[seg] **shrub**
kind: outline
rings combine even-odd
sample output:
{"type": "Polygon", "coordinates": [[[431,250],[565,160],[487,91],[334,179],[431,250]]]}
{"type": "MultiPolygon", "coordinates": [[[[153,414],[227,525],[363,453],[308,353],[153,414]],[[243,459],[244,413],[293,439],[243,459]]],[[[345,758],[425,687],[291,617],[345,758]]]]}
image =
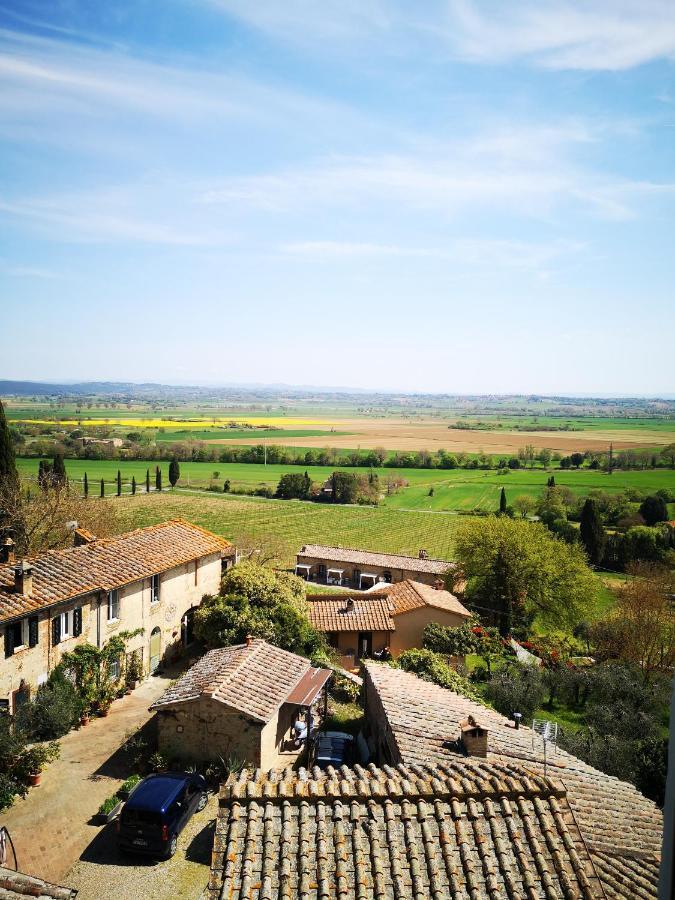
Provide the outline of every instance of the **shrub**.
{"type": "Polygon", "coordinates": [[[83,709],[83,705],[76,687],[66,678],[60,675],[39,687],[33,699],[21,706],[16,714],[16,724],[31,741],[52,740],[63,736],[78,722],[83,709]]]}
{"type": "Polygon", "coordinates": [[[531,719],[535,710],[541,707],[546,694],[546,689],[543,678],[537,667],[514,664],[500,670],[491,679],[486,688],[486,697],[498,711],[510,718],[514,712],[520,712],[525,720],[531,719]]]}
{"type": "Polygon", "coordinates": [[[425,680],[471,698],[476,699],[475,691],[469,681],[460,675],[447,663],[442,655],[426,649],[412,649],[402,652],[397,660],[392,664],[425,680]]]}

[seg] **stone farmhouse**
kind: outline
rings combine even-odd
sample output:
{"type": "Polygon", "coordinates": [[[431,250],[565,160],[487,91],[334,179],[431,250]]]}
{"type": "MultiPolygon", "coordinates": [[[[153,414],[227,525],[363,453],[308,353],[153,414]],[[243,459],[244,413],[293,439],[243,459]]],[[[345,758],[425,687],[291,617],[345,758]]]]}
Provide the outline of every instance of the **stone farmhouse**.
{"type": "Polygon", "coordinates": [[[157,712],[159,749],[168,756],[176,755],[202,761],[233,755],[255,766],[270,768],[287,765],[298,757],[298,751],[292,744],[292,728],[298,718],[303,717],[310,733],[325,713],[325,686],[332,674],[330,670],[313,668],[308,660],[258,639],[248,639],[245,644],[211,650],[174,683],[151,708],[157,712]]]}
{"type": "Polygon", "coordinates": [[[73,548],[52,551],[21,561],[14,560],[11,540],[3,544],[0,565],[0,625],[4,641],[4,655],[0,659],[0,703],[13,714],[58,664],[63,653],[86,641],[101,648],[114,633],[143,631],[128,641],[127,652],[140,656],[146,673],[155,670],[162,661],[169,661],[192,641],[192,615],[204,595],[218,592],[221,573],[221,557],[230,548],[228,541],[183,520],[173,520],[100,540],[82,529],[75,531],[73,548]]]}
{"type": "Polygon", "coordinates": [[[444,560],[429,558],[425,550],[420,550],[417,557],[319,545],[304,545],[297,555],[295,574],[308,581],[350,587],[356,590],[367,590],[380,583],[394,583],[408,579],[432,585],[452,568],[452,564],[444,560]]]}
{"type": "MultiPolygon", "coordinates": [[[[398,669],[371,661],[365,665],[365,695],[367,738],[375,760],[381,765],[416,772],[419,765],[463,771],[477,758],[490,767],[520,768],[535,785],[545,776],[559,784],[550,824],[557,828],[561,817],[573,831],[572,841],[581,858],[589,856],[600,883],[597,895],[612,898],[657,898],[663,820],[661,810],[631,785],[603,773],[561,749],[550,749],[545,767],[541,742],[530,728],[519,726],[490,708],[398,669]]],[[[464,826],[481,829],[490,845],[495,834],[502,831],[501,809],[474,808],[464,826]]],[[[539,883],[543,870],[538,869],[536,896],[549,896],[539,883]]],[[[507,829],[505,840],[513,844],[515,834],[507,829]]],[[[499,897],[512,895],[500,885],[499,897]]],[[[511,808],[520,807],[521,799],[516,799],[511,808]]],[[[492,896],[488,891],[477,896],[492,896]]],[[[570,896],[587,896],[584,892],[570,896]]]]}
{"type": "Polygon", "coordinates": [[[340,653],[340,664],[348,670],[357,667],[363,659],[367,659],[387,647],[395,658],[404,650],[423,647],[423,627],[432,622],[451,627],[459,626],[472,617],[470,613],[453,594],[445,590],[440,579],[433,588],[427,584],[410,580],[405,580],[364,593],[335,597],[320,595],[308,596],[308,615],[313,626],[327,635],[328,643],[340,653]]]}

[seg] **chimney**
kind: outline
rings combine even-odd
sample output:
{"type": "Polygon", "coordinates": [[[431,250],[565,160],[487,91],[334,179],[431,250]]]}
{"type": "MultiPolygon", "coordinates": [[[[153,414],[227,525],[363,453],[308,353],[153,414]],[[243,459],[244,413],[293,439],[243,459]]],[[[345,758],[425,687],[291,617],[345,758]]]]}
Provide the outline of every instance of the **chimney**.
{"type": "Polygon", "coordinates": [[[436,579],[434,583],[434,587],[435,589],[440,591],[445,589],[445,587],[444,583],[442,579],[436,579]]]}
{"type": "Polygon", "coordinates": [[[15,563],[15,547],[14,542],[11,537],[7,537],[0,548],[0,562],[4,563],[13,564],[15,563]]]}
{"type": "Polygon", "coordinates": [[[428,554],[426,550],[424,549],[420,549],[418,555],[419,559],[426,559],[428,558],[428,554]]]}
{"type": "Polygon", "coordinates": [[[248,634],[247,634],[245,639],[246,645],[247,647],[251,647],[252,643],[253,643],[253,639],[252,635],[248,634]]]}
{"type": "Polygon", "coordinates": [[[33,592],[33,571],[32,567],[29,563],[22,561],[14,567],[14,589],[15,593],[23,595],[25,597],[31,597],[33,592]]]}
{"type": "Polygon", "coordinates": [[[488,744],[488,731],[477,723],[474,717],[470,715],[467,719],[460,722],[460,740],[467,755],[477,757],[487,758],[488,744]]]}
{"type": "Polygon", "coordinates": [[[73,546],[76,547],[85,545],[96,542],[96,536],[86,529],[78,527],[73,532],[73,546]]]}
{"type": "Polygon", "coordinates": [[[346,601],[346,608],[348,611],[352,611],[354,607],[354,600],[352,597],[348,597],[346,601]]]}

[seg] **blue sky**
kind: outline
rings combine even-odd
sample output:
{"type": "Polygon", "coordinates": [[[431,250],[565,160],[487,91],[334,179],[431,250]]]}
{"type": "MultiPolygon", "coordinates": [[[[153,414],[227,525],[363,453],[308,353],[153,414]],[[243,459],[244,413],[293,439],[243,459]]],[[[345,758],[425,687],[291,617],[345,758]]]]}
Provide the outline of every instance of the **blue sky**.
{"type": "Polygon", "coordinates": [[[146,380],[180,383],[277,382],[450,392],[665,393],[674,391],[675,7],[671,0],[524,0],[517,2],[454,0],[115,0],[105,4],[75,0],[0,2],[0,378],[146,380]]]}

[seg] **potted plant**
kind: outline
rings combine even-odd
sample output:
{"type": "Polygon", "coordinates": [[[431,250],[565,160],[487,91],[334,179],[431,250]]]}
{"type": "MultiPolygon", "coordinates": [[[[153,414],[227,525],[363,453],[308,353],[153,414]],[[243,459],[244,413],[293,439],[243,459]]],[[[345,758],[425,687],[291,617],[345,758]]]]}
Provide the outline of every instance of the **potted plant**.
{"type": "Polygon", "coordinates": [[[90,718],[89,710],[86,706],[82,711],[80,717],[80,725],[83,727],[88,725],[90,718]]]}
{"type": "Polygon", "coordinates": [[[21,762],[22,768],[28,781],[31,786],[38,786],[41,782],[41,777],[42,771],[47,763],[57,758],[60,752],[60,748],[57,742],[53,741],[47,744],[36,744],[25,752],[22,756],[21,762]]]}
{"type": "Polygon", "coordinates": [[[107,684],[99,690],[97,705],[99,713],[102,717],[107,717],[108,715],[113,701],[117,695],[117,688],[115,684],[107,684]]]}
{"type": "Polygon", "coordinates": [[[126,680],[127,689],[134,690],[138,685],[143,676],[143,668],[140,656],[136,651],[131,656],[127,667],[125,680],[126,680]]]}

